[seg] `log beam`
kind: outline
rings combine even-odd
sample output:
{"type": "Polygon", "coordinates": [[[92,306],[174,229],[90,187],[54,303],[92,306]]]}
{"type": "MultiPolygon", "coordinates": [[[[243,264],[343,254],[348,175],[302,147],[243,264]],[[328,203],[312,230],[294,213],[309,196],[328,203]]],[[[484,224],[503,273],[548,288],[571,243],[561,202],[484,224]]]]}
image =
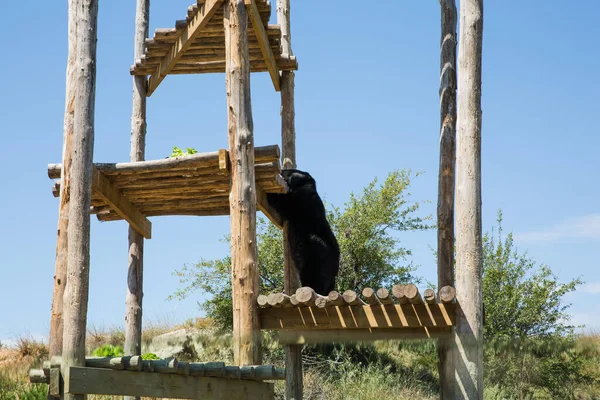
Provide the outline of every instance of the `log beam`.
{"type": "Polygon", "coordinates": [[[340,343],[365,342],[381,340],[427,339],[448,337],[452,333],[449,327],[422,327],[420,328],[386,329],[380,329],[376,328],[372,329],[334,330],[282,331],[278,333],[279,339],[279,343],[289,345],[294,344],[298,345],[307,344],[330,343],[340,343]]]}
{"type": "Polygon", "coordinates": [[[128,222],[138,232],[147,239],[151,239],[151,222],[147,219],[145,215],[140,212],[137,207],[128,200],[116,189],[112,185],[108,179],[92,165],[92,190],[104,199],[111,207],[116,212],[128,222]]]}
{"type": "Polygon", "coordinates": [[[245,0],[245,4],[249,18],[251,21],[266,65],[276,91],[280,91],[280,77],[276,62],[260,15],[256,5],[255,0],[245,0]]]}
{"type": "Polygon", "coordinates": [[[147,96],[151,96],[158,86],[170,71],[176,64],[182,56],[185,51],[194,41],[201,31],[208,23],[212,16],[223,3],[224,0],[206,0],[198,12],[187,24],[186,28],[182,30],[177,40],[172,46],[170,51],[152,74],[148,81],[147,96]]]}
{"type": "Polygon", "coordinates": [[[272,208],[268,202],[266,193],[261,187],[257,185],[256,187],[257,203],[257,208],[274,224],[279,228],[283,230],[283,221],[281,217],[274,208],[272,208]]]}

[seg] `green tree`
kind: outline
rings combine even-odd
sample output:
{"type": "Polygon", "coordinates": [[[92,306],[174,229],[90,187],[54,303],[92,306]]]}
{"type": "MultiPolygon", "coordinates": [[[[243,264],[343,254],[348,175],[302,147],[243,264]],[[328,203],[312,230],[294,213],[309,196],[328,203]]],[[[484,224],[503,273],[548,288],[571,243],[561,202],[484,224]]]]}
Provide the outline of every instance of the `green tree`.
{"type": "Polygon", "coordinates": [[[573,291],[582,283],[579,278],[561,284],[548,266],[543,264],[538,265],[526,252],[520,253],[515,247],[512,234],[502,237],[502,214],[499,210],[497,235],[486,233],[483,238],[483,298],[485,309],[484,339],[486,344],[484,352],[485,363],[484,372],[487,386],[495,387],[501,396],[518,399],[530,398],[539,392],[550,394],[554,398],[570,398],[574,386],[585,378],[581,375],[582,359],[576,351],[574,331],[574,326],[569,323],[570,318],[566,311],[570,305],[564,303],[564,296],[573,291]]]}
{"type": "MultiPolygon", "coordinates": [[[[413,177],[410,171],[392,171],[381,185],[376,178],[358,195],[352,194],[343,211],[335,207],[328,207],[328,219],[339,243],[341,252],[340,270],[336,284],[339,290],[353,289],[360,290],[366,286],[378,287],[420,280],[413,273],[416,267],[406,259],[412,254],[403,246],[396,233],[407,231],[422,230],[433,228],[426,222],[432,218],[418,216],[420,203],[407,200],[410,195],[407,191],[413,177]]],[[[232,329],[231,281],[231,258],[227,256],[217,260],[203,260],[175,271],[184,286],[175,293],[172,298],[184,298],[196,290],[209,294],[211,298],[199,306],[223,328],[232,329]]],[[[269,293],[283,290],[283,242],[281,231],[271,223],[259,217],[257,224],[258,267],[260,278],[260,293],[269,293]]],[[[230,242],[227,236],[224,241],[230,242]]]]}

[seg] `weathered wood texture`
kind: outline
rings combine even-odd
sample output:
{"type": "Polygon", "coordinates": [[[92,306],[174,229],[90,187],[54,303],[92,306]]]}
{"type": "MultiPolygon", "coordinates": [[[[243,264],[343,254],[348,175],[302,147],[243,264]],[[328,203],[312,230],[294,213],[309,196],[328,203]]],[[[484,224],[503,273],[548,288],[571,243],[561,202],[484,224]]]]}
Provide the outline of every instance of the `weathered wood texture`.
{"type": "MultiPolygon", "coordinates": [[[[281,74],[280,82],[281,88],[281,117],[282,169],[296,169],[295,121],[294,74],[293,70],[284,70],[281,74]]],[[[302,345],[293,344],[285,346],[286,356],[286,400],[301,400],[303,396],[302,345]]],[[[277,21],[281,31],[281,54],[284,59],[294,58],[291,43],[291,24],[290,15],[291,7],[290,0],[277,0],[276,6],[277,12],[277,21]]],[[[287,223],[284,223],[283,233],[284,247],[284,291],[291,296],[300,286],[300,282],[294,266],[291,254],[287,223]]]]}
{"type": "MultiPolygon", "coordinates": [[[[71,172],[70,202],[68,236],[67,282],[63,298],[64,323],[62,365],[63,372],[74,366],[85,366],[85,341],[89,283],[90,249],[90,215],[93,156],[96,70],[97,19],[98,11],[98,0],[78,0],[76,4],[69,4],[77,7],[77,30],[76,92],[74,114],[74,134],[71,172]]],[[[65,395],[65,400],[84,399],[82,395],[65,395]]]]}
{"type": "MultiPolygon", "coordinates": [[[[456,138],[456,37],[457,12],[455,0],[440,0],[441,12],[440,69],[440,158],[439,165],[437,214],[438,218],[438,251],[437,255],[438,273],[438,288],[454,285],[454,206],[455,184],[456,138]]],[[[438,363],[438,369],[440,376],[440,396],[441,400],[454,399],[455,374],[452,338],[440,338],[437,343],[438,363]]]]}
{"type": "Polygon", "coordinates": [[[456,381],[455,399],[483,399],[483,350],[482,297],[482,263],[481,174],[481,90],[483,22],[483,0],[461,0],[460,5],[460,27],[458,63],[457,148],[456,173],[456,296],[458,304],[454,341],[457,347],[455,354],[456,381]]]}
{"type": "Polygon", "coordinates": [[[256,192],[254,162],[254,141],[250,89],[250,69],[248,57],[248,19],[243,0],[229,0],[225,5],[224,25],[227,56],[226,80],[228,113],[228,136],[231,165],[230,215],[232,278],[234,359],[236,365],[261,364],[261,347],[260,328],[256,304],[259,285],[256,237],[256,192]]]}
{"type": "Polygon", "coordinates": [[[285,330],[279,331],[279,342],[282,344],[304,344],[354,342],[366,342],[380,340],[430,339],[437,338],[442,338],[451,335],[451,329],[447,327],[414,327],[401,329],[391,328],[353,329],[341,330],[293,330],[289,331],[285,330]]]}
{"type": "Polygon", "coordinates": [[[161,398],[170,398],[220,400],[240,399],[255,400],[263,399],[272,400],[274,393],[274,385],[270,383],[247,380],[237,380],[176,374],[167,374],[130,371],[118,371],[107,369],[76,367],[70,367],[65,376],[65,392],[84,394],[115,395],[161,398]]]}
{"type": "MultiPolygon", "coordinates": [[[[228,168],[222,168],[219,154],[226,155],[225,167],[231,164],[228,151],[222,151],[158,160],[112,164],[95,163],[95,167],[110,181],[110,186],[136,207],[139,212],[145,216],[172,215],[229,215],[229,195],[231,174],[228,168]]],[[[279,146],[263,146],[255,149],[255,168],[256,184],[266,193],[281,193],[286,191],[285,183],[280,175],[279,154],[279,146]]],[[[112,207],[102,195],[92,193],[92,212],[102,221],[120,220],[124,217],[112,207]]],[[[48,168],[48,175],[53,178],[60,176],[61,164],[50,164],[48,168]]],[[[60,186],[56,182],[53,192],[56,197],[60,186]]]]}
{"type": "Polygon", "coordinates": [[[52,303],[52,309],[49,338],[49,356],[62,355],[63,331],[63,297],[67,276],[67,250],[70,192],[70,168],[72,157],[74,106],[76,89],[76,70],[75,66],[77,54],[76,31],[76,11],[75,0],[69,0],[68,13],[68,51],[66,73],[66,89],[63,134],[62,164],[67,166],[60,177],[59,206],[57,238],[54,281],[52,303]]]}
{"type": "Polygon", "coordinates": [[[321,308],[314,306],[277,308],[273,307],[259,309],[260,324],[262,329],[275,330],[349,329],[368,328],[399,328],[422,327],[452,327],[455,322],[454,312],[455,304],[422,304],[405,304],[401,305],[395,304],[388,305],[336,306],[321,308]]]}
{"type": "MultiPolygon", "coordinates": [[[[141,355],[142,334],[143,296],[143,280],[144,236],[130,224],[128,230],[128,266],[126,300],[124,354],[129,355],[141,355]]],[[[146,116],[147,81],[145,76],[133,76],[132,102],[130,162],[145,161],[145,144],[147,124],[146,116]]],[[[137,0],[136,5],[134,48],[134,61],[143,55],[145,40],[148,36],[149,26],[149,16],[150,0],[137,0]]],[[[136,400],[140,397],[128,397],[124,400],[136,400]]]]}
{"type": "Polygon", "coordinates": [[[252,28],[254,29],[262,55],[276,91],[280,91],[280,77],[275,58],[271,48],[265,27],[256,4],[256,0],[245,0],[245,4],[252,28]]]}
{"type": "Polygon", "coordinates": [[[177,63],[181,58],[185,52],[199,35],[202,30],[208,23],[219,7],[223,5],[223,0],[206,0],[198,9],[195,15],[187,22],[187,26],[182,30],[180,34],[172,45],[169,51],[156,67],[148,81],[147,96],[150,96],[170,71],[177,63]]]}
{"type": "MultiPolygon", "coordinates": [[[[161,28],[156,30],[153,38],[146,40],[145,53],[137,59],[129,71],[134,75],[150,75],[148,97],[154,91],[167,74],[187,74],[225,72],[225,40],[223,0],[207,0],[190,7],[186,20],[176,21],[176,27],[169,29],[161,28]]],[[[268,71],[274,80],[274,84],[279,85],[275,79],[279,77],[278,70],[297,70],[297,60],[293,57],[282,58],[280,41],[281,31],[277,25],[268,25],[271,11],[270,3],[265,0],[254,0],[255,5],[251,14],[255,23],[248,25],[248,39],[250,51],[247,55],[250,61],[250,68],[252,72],[268,71]]]]}

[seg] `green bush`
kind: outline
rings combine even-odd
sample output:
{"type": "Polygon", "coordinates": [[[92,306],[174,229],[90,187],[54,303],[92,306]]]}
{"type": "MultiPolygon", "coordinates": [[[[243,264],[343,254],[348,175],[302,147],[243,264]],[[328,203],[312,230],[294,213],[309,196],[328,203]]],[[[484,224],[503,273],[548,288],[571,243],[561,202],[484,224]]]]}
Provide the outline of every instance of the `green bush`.
{"type": "Polygon", "coordinates": [[[108,344],[100,347],[96,349],[91,353],[95,357],[117,357],[122,356],[124,355],[124,351],[122,347],[108,344]]]}
{"type": "Polygon", "coordinates": [[[152,353],[146,353],[141,356],[143,360],[156,360],[160,359],[156,354],[152,353]]]}

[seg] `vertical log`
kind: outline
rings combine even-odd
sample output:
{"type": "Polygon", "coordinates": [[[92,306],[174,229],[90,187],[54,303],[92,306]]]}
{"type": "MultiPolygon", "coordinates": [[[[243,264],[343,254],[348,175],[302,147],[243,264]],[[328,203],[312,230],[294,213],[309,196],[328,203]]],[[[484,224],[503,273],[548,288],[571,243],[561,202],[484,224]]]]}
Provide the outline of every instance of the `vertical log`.
{"type": "Polygon", "coordinates": [[[70,170],[72,155],[74,109],[75,93],[75,82],[76,44],[76,11],[75,0],[69,0],[68,13],[68,53],[66,73],[66,91],[63,136],[62,165],[66,167],[62,169],[60,188],[59,212],[57,238],[54,281],[49,341],[49,357],[62,355],[63,329],[63,297],[67,274],[67,239],[69,216],[70,190],[70,170]]]}
{"type": "MultiPolygon", "coordinates": [[[[126,304],[125,346],[124,351],[125,355],[141,355],[143,283],[143,259],[144,237],[131,226],[129,226],[128,235],[129,246],[128,253],[128,270],[126,304]]],[[[146,113],[147,86],[145,76],[133,76],[133,84],[131,130],[131,140],[130,161],[143,161],[145,157],[146,113]]],[[[134,51],[134,60],[138,59],[143,55],[145,39],[148,37],[150,0],[137,0],[135,26],[134,51]]],[[[125,400],[139,400],[139,397],[126,396],[125,400]]]]}
{"type": "MultiPolygon", "coordinates": [[[[98,0],[77,0],[77,37],[76,92],[74,114],[74,130],[71,175],[70,201],[68,236],[67,280],[63,299],[64,319],[63,348],[61,369],[64,375],[70,366],[85,366],[85,342],[89,279],[90,222],[91,178],[93,156],[96,67],[96,55],[98,0]]],[[[84,395],[65,394],[65,399],[83,399],[84,395]]]]}
{"type": "Polygon", "coordinates": [[[257,268],[258,264],[256,240],[256,197],[254,159],[254,144],[250,89],[250,71],[248,51],[248,20],[243,0],[231,0],[225,3],[225,16],[224,20],[226,53],[226,79],[228,114],[228,131],[231,167],[230,217],[231,233],[233,317],[234,361],[237,365],[256,365],[261,363],[260,341],[260,330],[256,303],[259,285],[257,268]]]}
{"type": "MultiPolygon", "coordinates": [[[[456,139],[456,35],[457,13],[455,0],[441,0],[440,84],[440,151],[437,212],[438,220],[438,252],[437,256],[438,268],[438,288],[449,286],[454,286],[454,210],[456,139]]],[[[437,345],[438,357],[438,367],[440,378],[440,399],[453,399],[455,381],[451,339],[440,338],[437,345]]]]}
{"type": "MultiPolygon", "coordinates": [[[[295,121],[294,82],[295,76],[293,71],[282,71],[281,82],[282,154],[282,165],[284,169],[291,169],[296,168],[295,133],[295,121]]],[[[302,345],[285,345],[286,357],[286,400],[302,400],[303,394],[302,356],[301,358],[302,345]]],[[[284,292],[289,295],[293,295],[300,285],[299,278],[296,273],[291,256],[287,222],[283,225],[284,255],[284,292]]],[[[292,57],[291,38],[290,0],[277,0],[277,19],[282,31],[281,43],[283,57],[292,57]]]]}
{"type": "Polygon", "coordinates": [[[460,27],[458,67],[457,149],[456,232],[456,296],[458,304],[454,339],[457,346],[455,360],[457,384],[455,399],[483,399],[483,366],[482,283],[482,231],[481,208],[481,86],[483,19],[483,0],[461,0],[460,5],[460,27]]]}

